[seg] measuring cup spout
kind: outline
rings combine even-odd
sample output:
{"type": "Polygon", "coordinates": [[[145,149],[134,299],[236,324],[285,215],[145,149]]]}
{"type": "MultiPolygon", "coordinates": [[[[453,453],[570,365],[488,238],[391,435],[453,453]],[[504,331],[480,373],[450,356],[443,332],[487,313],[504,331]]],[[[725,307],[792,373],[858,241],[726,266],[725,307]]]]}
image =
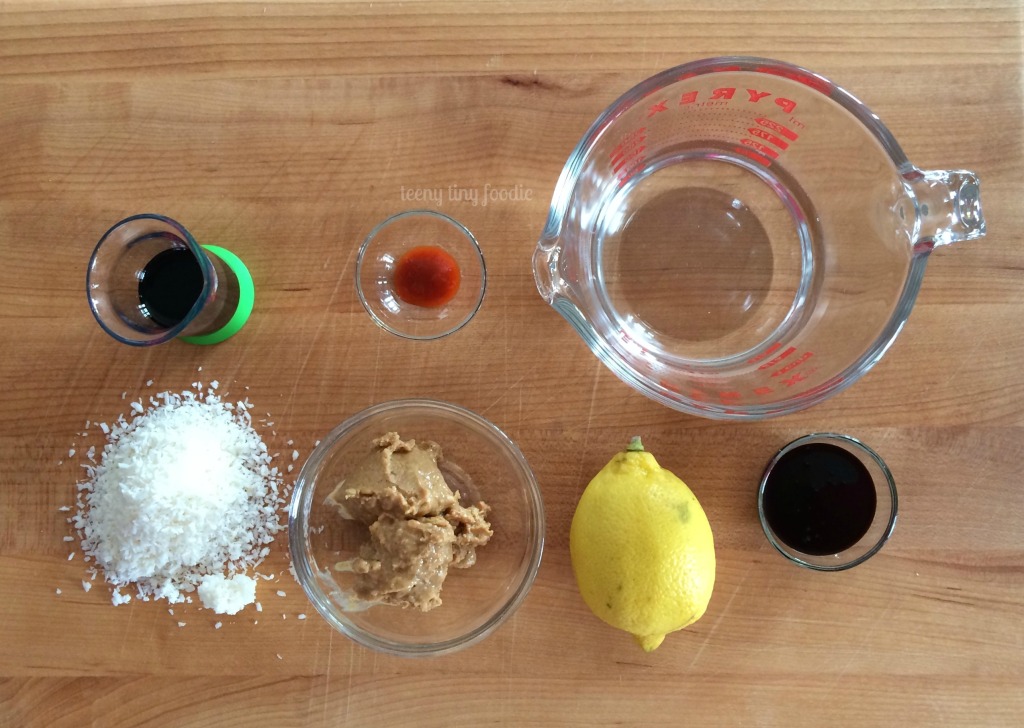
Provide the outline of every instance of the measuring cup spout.
{"type": "Polygon", "coordinates": [[[938,171],[923,171],[915,169],[904,176],[914,196],[919,225],[914,246],[926,250],[951,243],[978,238],[985,234],[986,225],[981,206],[979,180],[974,173],[964,170],[938,171]]]}
{"type": "Polygon", "coordinates": [[[558,238],[552,239],[544,236],[540,241],[533,255],[533,265],[535,282],[539,292],[548,304],[552,304],[561,287],[559,271],[558,272],[560,248],[558,238]]]}

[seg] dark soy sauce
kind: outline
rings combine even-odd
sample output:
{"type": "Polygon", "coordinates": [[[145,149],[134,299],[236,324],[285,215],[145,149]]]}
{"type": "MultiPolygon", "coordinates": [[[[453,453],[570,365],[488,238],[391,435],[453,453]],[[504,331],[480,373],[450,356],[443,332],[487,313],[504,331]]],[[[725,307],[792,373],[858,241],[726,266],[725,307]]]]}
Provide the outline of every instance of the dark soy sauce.
{"type": "Polygon", "coordinates": [[[765,519],[777,537],[788,546],[806,554],[819,556],[836,554],[853,546],[866,534],[874,518],[877,502],[875,486],[871,475],[863,463],[853,454],[838,446],[825,443],[810,443],[795,448],[782,456],[772,469],[765,483],[762,502],[765,519]]]}
{"type": "Polygon", "coordinates": [[[204,281],[202,270],[194,255],[187,249],[173,248],[161,252],[149,261],[141,272],[138,286],[139,300],[144,314],[161,327],[171,328],[179,324],[187,315],[202,293],[204,281]]]}

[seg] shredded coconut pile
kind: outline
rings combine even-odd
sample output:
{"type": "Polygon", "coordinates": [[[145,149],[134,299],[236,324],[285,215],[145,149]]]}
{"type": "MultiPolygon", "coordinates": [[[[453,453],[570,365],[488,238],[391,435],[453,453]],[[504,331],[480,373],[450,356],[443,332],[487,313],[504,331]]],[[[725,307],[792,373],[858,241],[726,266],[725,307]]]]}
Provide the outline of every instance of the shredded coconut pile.
{"type": "MultiPolygon", "coordinates": [[[[77,510],[71,521],[79,533],[83,553],[114,587],[112,602],[116,605],[132,600],[120,590],[133,584],[140,600],[165,599],[171,604],[186,601],[206,575],[241,574],[263,561],[280,527],[278,509],[284,502],[280,475],[258,433],[253,429],[249,402],[224,402],[209,389],[206,394],[186,391],[179,394],[164,392],[150,398],[148,409],[133,401],[134,417],[128,422],[123,415],[111,426],[98,464],[86,466],[88,481],[80,483],[77,510]]],[[[243,585],[247,604],[255,600],[247,577],[237,583],[243,585]]],[[[238,610],[241,591],[224,600],[238,610]]],[[[227,585],[213,580],[204,591],[214,592],[227,585]]]]}

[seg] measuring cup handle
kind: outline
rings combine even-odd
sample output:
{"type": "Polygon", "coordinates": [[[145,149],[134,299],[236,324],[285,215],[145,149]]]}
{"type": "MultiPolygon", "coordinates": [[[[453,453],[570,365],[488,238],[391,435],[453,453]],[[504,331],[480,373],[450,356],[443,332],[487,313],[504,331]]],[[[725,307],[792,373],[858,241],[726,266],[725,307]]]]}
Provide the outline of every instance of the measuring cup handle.
{"type": "Polygon", "coordinates": [[[918,218],[920,224],[914,248],[929,250],[935,247],[980,237],[986,233],[986,225],[981,206],[979,180],[975,174],[967,170],[925,171],[915,169],[904,175],[913,194],[918,218]]]}

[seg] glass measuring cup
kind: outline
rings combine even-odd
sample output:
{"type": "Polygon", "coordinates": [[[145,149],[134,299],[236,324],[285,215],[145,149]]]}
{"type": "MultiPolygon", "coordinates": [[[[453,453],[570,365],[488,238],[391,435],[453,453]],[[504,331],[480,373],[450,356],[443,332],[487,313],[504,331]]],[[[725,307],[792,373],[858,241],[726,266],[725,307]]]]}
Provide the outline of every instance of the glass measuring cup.
{"type": "Polygon", "coordinates": [[[548,218],[533,260],[540,294],[568,320],[594,352],[617,376],[650,398],[678,410],[717,419],[756,419],[794,412],[817,403],[849,386],[879,360],[902,328],[913,305],[931,251],[938,246],[982,236],[985,230],[976,175],[966,171],[921,171],[909,162],[888,130],[864,104],[827,79],[797,66],[758,58],[726,57],[693,62],[662,72],[626,92],[595,121],[570,156],[557,183],[548,218]]]}

